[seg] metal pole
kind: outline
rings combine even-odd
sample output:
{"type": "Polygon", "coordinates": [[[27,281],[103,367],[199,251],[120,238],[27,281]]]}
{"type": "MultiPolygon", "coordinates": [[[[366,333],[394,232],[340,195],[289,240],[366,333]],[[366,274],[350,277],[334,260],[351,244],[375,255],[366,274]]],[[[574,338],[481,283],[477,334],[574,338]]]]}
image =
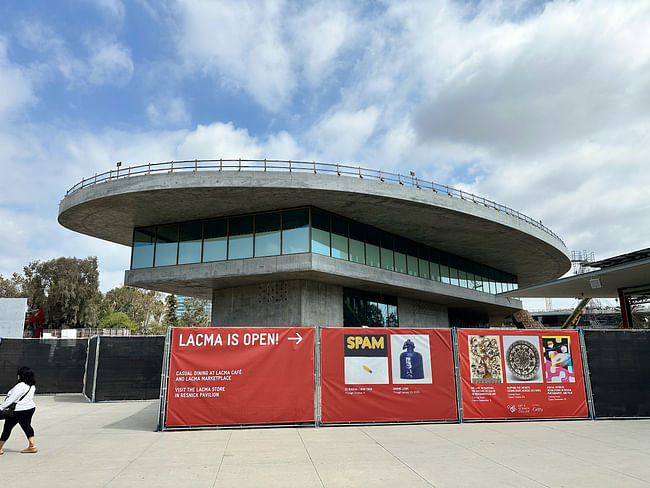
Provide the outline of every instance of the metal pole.
{"type": "Polygon", "coordinates": [[[83,377],[82,380],[82,392],[87,399],[90,400],[88,397],[86,390],[86,383],[88,375],[88,360],[90,348],[90,338],[87,338],[87,351],[85,364],[83,377]]]}
{"type": "Polygon", "coordinates": [[[452,339],[452,352],[454,363],[454,371],[456,394],[457,408],[457,412],[459,424],[463,422],[462,393],[460,371],[459,350],[457,334],[457,329],[452,327],[451,331],[452,339]]]}
{"type": "Polygon", "coordinates": [[[629,329],[633,327],[631,327],[632,319],[631,310],[629,302],[623,290],[619,288],[617,291],[619,300],[620,307],[623,323],[623,329],[629,329]]]}
{"type": "Polygon", "coordinates": [[[163,356],[163,361],[161,371],[161,376],[160,397],[158,415],[158,425],[157,430],[161,431],[165,429],[166,408],[169,372],[170,355],[171,345],[172,327],[167,327],[165,336],[165,340],[163,356]]]}
{"type": "Polygon", "coordinates": [[[584,334],[582,329],[578,329],[581,355],[586,392],[588,407],[589,415],[592,420],[595,420],[595,407],[593,399],[593,391],[591,385],[590,374],[587,356],[586,344],[584,338],[584,334]]]}
{"type": "Polygon", "coordinates": [[[101,335],[98,335],[97,338],[96,350],[95,359],[94,370],[91,402],[95,403],[96,399],[96,394],[97,376],[99,360],[100,352],[100,343],[101,335]]]}
{"type": "Polygon", "coordinates": [[[315,331],[316,335],[315,340],[315,397],[315,427],[319,427],[321,424],[321,377],[320,356],[321,358],[320,349],[320,338],[321,328],[319,325],[315,331]]]}

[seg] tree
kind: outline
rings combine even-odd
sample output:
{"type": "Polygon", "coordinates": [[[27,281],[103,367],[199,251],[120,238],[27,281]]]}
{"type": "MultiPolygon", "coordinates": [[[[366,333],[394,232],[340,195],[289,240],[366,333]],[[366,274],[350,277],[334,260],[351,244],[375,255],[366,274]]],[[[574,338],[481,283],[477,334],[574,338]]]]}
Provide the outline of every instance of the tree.
{"type": "Polygon", "coordinates": [[[11,278],[5,279],[0,273],[0,298],[23,298],[27,297],[26,293],[23,290],[23,277],[14,272],[11,278]]]}
{"type": "Polygon", "coordinates": [[[155,291],[149,291],[127,286],[123,286],[108,291],[104,297],[102,305],[102,316],[115,312],[122,312],[133,322],[137,325],[137,332],[145,334],[149,334],[152,325],[161,321],[165,310],[165,306],[162,301],[160,293],[155,291]]]}
{"type": "Polygon", "coordinates": [[[163,326],[169,326],[174,327],[178,325],[177,310],[177,298],[175,294],[171,294],[166,297],[165,301],[166,307],[165,315],[163,321],[163,326]]]}
{"type": "Polygon", "coordinates": [[[139,326],[128,317],[125,313],[121,312],[109,312],[100,320],[98,324],[100,328],[126,328],[135,333],[138,331],[139,326]]]}
{"type": "Polygon", "coordinates": [[[52,328],[69,327],[73,328],[92,327],[96,326],[101,295],[99,291],[99,277],[96,257],[90,257],[83,259],[63,257],[42,262],[37,260],[24,267],[24,280],[22,285],[23,291],[28,296],[28,304],[31,309],[43,309],[46,323],[52,328]]]}
{"type": "Polygon", "coordinates": [[[210,326],[210,319],[207,312],[208,300],[192,297],[186,297],[183,302],[185,309],[185,313],[181,316],[179,325],[185,327],[206,327],[210,326]]]}

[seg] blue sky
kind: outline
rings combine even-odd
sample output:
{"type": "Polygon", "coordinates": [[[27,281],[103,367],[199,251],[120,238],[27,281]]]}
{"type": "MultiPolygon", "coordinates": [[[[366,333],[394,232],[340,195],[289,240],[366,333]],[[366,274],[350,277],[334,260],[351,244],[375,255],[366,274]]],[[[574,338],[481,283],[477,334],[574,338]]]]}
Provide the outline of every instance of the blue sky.
{"type": "Polygon", "coordinates": [[[338,162],[417,175],[488,197],[540,220],[563,238],[569,249],[594,251],[599,258],[648,247],[650,238],[647,222],[650,180],[650,45],[645,41],[650,23],[650,3],[643,1],[444,1],[374,2],[343,1],[311,2],[267,1],[109,0],[7,1],[0,4],[0,272],[5,277],[34,259],[98,255],[103,291],[119,285],[129,261],[129,249],[72,233],[56,224],[57,206],[67,189],[82,178],[114,167],[116,160],[129,164],[187,158],[275,158],[338,162]]]}

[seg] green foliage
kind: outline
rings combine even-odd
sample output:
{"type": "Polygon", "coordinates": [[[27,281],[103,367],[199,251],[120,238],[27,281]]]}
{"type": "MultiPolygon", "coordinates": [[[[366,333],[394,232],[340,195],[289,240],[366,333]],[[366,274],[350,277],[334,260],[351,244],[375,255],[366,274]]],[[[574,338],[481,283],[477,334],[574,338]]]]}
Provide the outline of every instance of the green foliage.
{"type": "Polygon", "coordinates": [[[192,297],[186,297],[183,302],[185,309],[185,313],[180,317],[179,326],[186,327],[210,327],[210,318],[207,311],[208,300],[192,297]]]}
{"type": "Polygon", "coordinates": [[[51,328],[73,327],[71,328],[92,327],[96,326],[101,296],[98,288],[99,280],[96,257],[90,257],[83,259],[63,257],[43,262],[33,261],[24,267],[24,278],[22,282],[22,290],[28,298],[28,304],[31,309],[43,309],[46,324],[51,328]]]}
{"type": "Polygon", "coordinates": [[[102,317],[108,314],[116,312],[124,313],[132,322],[136,324],[136,332],[144,334],[150,334],[152,326],[161,322],[166,307],[162,301],[162,296],[159,292],[144,290],[137,288],[125,286],[112,289],[105,294],[102,304],[102,317]]]}
{"type": "Polygon", "coordinates": [[[165,301],[166,307],[165,315],[163,321],[164,326],[169,326],[173,327],[178,326],[177,309],[177,298],[175,294],[171,294],[166,297],[165,301]]]}
{"type": "Polygon", "coordinates": [[[109,312],[100,320],[98,324],[99,328],[127,328],[133,333],[137,332],[139,327],[136,323],[131,320],[125,313],[121,312],[109,312]]]}
{"type": "Polygon", "coordinates": [[[28,296],[23,290],[23,280],[22,276],[18,275],[17,273],[13,273],[12,277],[6,280],[0,273],[0,298],[24,298],[28,296]]]}
{"type": "Polygon", "coordinates": [[[158,323],[156,322],[151,324],[149,334],[152,335],[165,335],[167,327],[167,326],[162,323],[158,323]]]}

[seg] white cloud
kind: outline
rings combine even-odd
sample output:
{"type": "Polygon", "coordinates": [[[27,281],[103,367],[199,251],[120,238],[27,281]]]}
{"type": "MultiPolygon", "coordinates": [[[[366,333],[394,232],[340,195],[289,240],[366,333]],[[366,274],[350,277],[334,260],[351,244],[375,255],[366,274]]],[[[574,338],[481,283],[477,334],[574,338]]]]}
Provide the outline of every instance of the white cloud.
{"type": "Polygon", "coordinates": [[[92,40],[90,44],[91,55],[89,56],[87,64],[84,68],[84,72],[77,74],[86,79],[90,84],[97,85],[108,85],[123,86],[129,83],[133,74],[134,68],[129,49],[119,43],[102,40],[92,40]]]}
{"type": "Polygon", "coordinates": [[[6,48],[7,41],[4,37],[0,36],[0,122],[8,115],[26,104],[33,102],[35,99],[31,81],[23,69],[13,64],[7,59],[6,48]]]}
{"type": "Polygon", "coordinates": [[[118,20],[122,20],[125,15],[125,6],[121,0],[94,0],[97,5],[102,11],[107,13],[113,17],[117,18],[118,20]]]}
{"type": "Polygon", "coordinates": [[[374,106],[354,112],[343,110],[328,114],[310,130],[309,138],[314,142],[316,147],[320,152],[328,155],[330,159],[356,159],[359,149],[363,147],[372,135],[380,115],[380,110],[374,106]]]}
{"type": "MultiPolygon", "coordinates": [[[[459,39],[465,29],[464,41],[454,48],[453,64],[447,66],[449,74],[437,83],[428,86],[429,101],[417,111],[416,124],[421,137],[430,140],[452,140],[489,148],[500,154],[532,154],[586,137],[605,128],[636,122],[647,115],[650,104],[650,45],[633,41],[646,36],[650,12],[650,5],[646,2],[627,2],[623,3],[583,1],[579,2],[558,2],[547,4],[542,14],[518,24],[498,22],[486,12],[466,24],[456,19],[453,39],[459,39]]],[[[431,41],[433,45],[438,38],[434,35],[431,41]]]]}
{"type": "Polygon", "coordinates": [[[33,65],[32,69],[42,78],[46,79],[59,72],[68,83],[69,89],[77,89],[84,86],[93,85],[112,85],[122,87],[129,83],[134,71],[134,66],[129,48],[109,37],[96,34],[86,36],[82,44],[86,50],[86,57],[75,55],[68,46],[63,38],[49,26],[39,21],[23,21],[18,24],[17,36],[21,44],[26,48],[40,55],[43,60],[33,65]]]}
{"type": "Polygon", "coordinates": [[[226,0],[215,1],[208,4],[191,0],[177,0],[177,10],[182,24],[176,41],[181,55],[191,70],[198,70],[216,78],[221,88],[243,90],[251,95],[257,102],[270,111],[279,111],[287,105],[302,82],[318,84],[335,68],[332,64],[347,40],[353,34],[355,26],[345,9],[337,2],[315,4],[305,9],[301,5],[277,0],[231,2],[226,0]]]}
{"type": "Polygon", "coordinates": [[[335,60],[345,46],[345,42],[356,37],[356,25],[345,10],[335,2],[329,2],[313,5],[307,10],[296,17],[290,20],[291,37],[291,43],[294,49],[292,53],[293,62],[302,68],[303,73],[308,82],[314,85],[318,85],[327,79],[329,74],[337,67],[335,60]]]}
{"type": "Polygon", "coordinates": [[[182,98],[176,97],[163,97],[147,105],[146,111],[149,122],[154,126],[181,126],[187,124],[191,119],[185,102],[182,98]]]}
{"type": "Polygon", "coordinates": [[[210,74],[216,74],[223,85],[242,87],[249,92],[264,106],[272,110],[278,110],[286,101],[295,84],[290,68],[290,60],[279,29],[283,19],[280,13],[280,6],[276,2],[268,1],[255,3],[218,1],[209,3],[181,0],[178,3],[182,32],[178,40],[181,56],[199,69],[210,74]]]}

